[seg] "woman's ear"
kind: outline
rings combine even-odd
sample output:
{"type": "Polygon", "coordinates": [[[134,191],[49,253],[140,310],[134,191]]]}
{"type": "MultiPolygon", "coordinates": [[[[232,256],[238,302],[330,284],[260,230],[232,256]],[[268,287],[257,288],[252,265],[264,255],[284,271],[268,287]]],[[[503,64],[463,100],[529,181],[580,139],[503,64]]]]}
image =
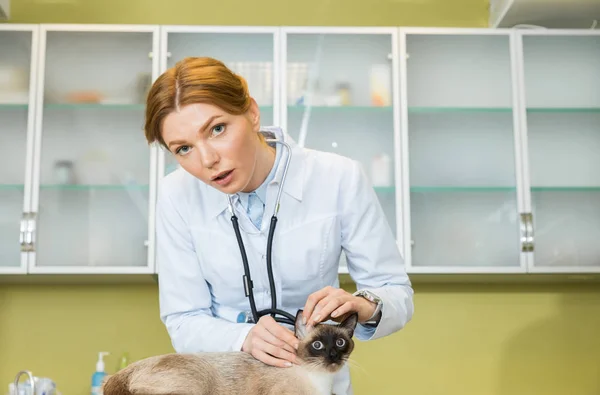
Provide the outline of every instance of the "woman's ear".
{"type": "Polygon", "coordinates": [[[247,112],[248,118],[252,125],[252,127],[253,131],[258,132],[260,131],[260,111],[259,107],[254,98],[250,97],[251,104],[247,112]]]}

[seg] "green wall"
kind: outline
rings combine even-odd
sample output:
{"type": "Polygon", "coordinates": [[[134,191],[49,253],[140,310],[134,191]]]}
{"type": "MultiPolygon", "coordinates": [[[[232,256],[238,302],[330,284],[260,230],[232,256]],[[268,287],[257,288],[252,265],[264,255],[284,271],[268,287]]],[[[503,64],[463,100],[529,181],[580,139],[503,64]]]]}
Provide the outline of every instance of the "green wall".
{"type": "Polygon", "coordinates": [[[252,1],[236,0],[203,1],[197,0],[12,0],[12,22],[39,23],[75,23],[192,24],[217,25],[343,25],[394,26],[403,25],[488,27],[488,2],[481,0],[308,0],[296,1],[274,0],[256,0],[252,1]]]}
{"type": "MultiPolygon", "coordinates": [[[[597,285],[487,285],[415,285],[416,316],[404,330],[385,338],[370,342],[358,342],[351,366],[356,395],[590,395],[600,394],[600,293],[597,285]]],[[[30,369],[38,375],[51,377],[57,381],[64,395],[87,394],[98,351],[108,351],[113,354],[106,358],[108,371],[115,371],[118,355],[127,350],[134,359],[172,351],[169,339],[159,318],[156,285],[97,286],[0,285],[0,385],[7,385],[19,369],[30,369]]]]}
{"type": "MultiPolygon", "coordinates": [[[[418,395],[586,395],[600,394],[600,292],[597,285],[416,285],[416,315],[407,328],[389,337],[369,343],[358,343],[353,358],[352,371],[357,395],[411,394],[418,395]]],[[[156,285],[129,285],[123,288],[111,285],[0,285],[0,384],[2,393],[19,369],[31,369],[38,375],[51,377],[57,381],[64,395],[87,394],[98,351],[110,351],[106,367],[113,372],[120,352],[128,351],[133,359],[172,351],[169,339],[159,319],[156,285]]],[[[196,1],[114,0],[12,0],[12,23],[118,23],[244,25],[342,25],[487,27],[487,2],[478,0],[351,0],[259,1],[223,0],[216,2],[196,1]]]]}

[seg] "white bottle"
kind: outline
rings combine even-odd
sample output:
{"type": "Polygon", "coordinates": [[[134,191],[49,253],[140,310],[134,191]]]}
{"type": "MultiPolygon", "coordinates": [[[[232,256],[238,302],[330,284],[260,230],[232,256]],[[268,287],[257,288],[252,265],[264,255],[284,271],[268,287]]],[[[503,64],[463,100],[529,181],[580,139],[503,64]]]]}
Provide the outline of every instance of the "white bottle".
{"type": "Polygon", "coordinates": [[[102,386],[103,382],[106,375],[105,368],[105,364],[103,360],[103,356],[111,354],[107,352],[99,352],[98,359],[96,366],[96,370],[92,376],[91,395],[103,395],[102,386]]]}

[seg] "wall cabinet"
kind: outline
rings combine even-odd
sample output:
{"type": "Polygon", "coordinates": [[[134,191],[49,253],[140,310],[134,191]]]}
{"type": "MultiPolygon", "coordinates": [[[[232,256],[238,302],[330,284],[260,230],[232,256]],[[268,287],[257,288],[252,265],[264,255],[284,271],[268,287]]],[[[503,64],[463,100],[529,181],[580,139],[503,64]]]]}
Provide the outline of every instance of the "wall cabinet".
{"type": "MultiPolygon", "coordinates": [[[[300,145],[350,156],[362,163],[404,254],[408,273],[600,273],[600,151],[600,31],[580,30],[439,29],[426,28],[252,27],[89,25],[4,25],[0,27],[0,273],[127,274],[155,273],[154,213],[158,181],[178,166],[171,154],[156,146],[148,146],[143,136],[144,100],[148,87],[161,73],[186,56],[213,56],[244,76],[261,109],[261,124],[282,126],[300,145]]],[[[342,258],[340,272],[347,271],[342,258]]]]}

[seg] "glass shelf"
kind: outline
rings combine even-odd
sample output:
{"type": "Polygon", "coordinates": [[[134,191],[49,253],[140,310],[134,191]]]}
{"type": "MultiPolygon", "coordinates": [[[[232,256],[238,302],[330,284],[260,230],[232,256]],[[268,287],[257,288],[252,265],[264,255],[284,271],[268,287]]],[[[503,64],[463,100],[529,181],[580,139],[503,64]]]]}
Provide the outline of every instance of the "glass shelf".
{"type": "Polygon", "coordinates": [[[531,107],[526,109],[528,113],[600,113],[600,107],[555,107],[537,108],[531,107]]]}
{"type": "MultiPolygon", "coordinates": [[[[433,106],[425,107],[411,107],[413,106],[407,108],[409,113],[511,113],[514,108],[506,107],[437,107],[433,106]]],[[[525,110],[529,113],[600,113],[600,108],[592,107],[572,107],[574,108],[566,107],[551,107],[543,108],[528,108],[525,110]]]]}
{"type": "Polygon", "coordinates": [[[44,109],[55,110],[65,110],[69,109],[76,110],[85,110],[89,109],[94,110],[110,110],[114,109],[123,110],[130,110],[134,111],[139,110],[145,110],[145,104],[137,103],[48,103],[44,105],[44,109]]]}
{"type": "Polygon", "coordinates": [[[24,185],[22,184],[0,184],[0,190],[24,190],[24,185]]]}
{"type": "Polygon", "coordinates": [[[516,192],[516,187],[502,186],[411,186],[410,191],[414,193],[427,193],[431,192],[442,193],[451,193],[456,192],[460,193],[467,192],[516,192]]]}
{"type": "Polygon", "coordinates": [[[130,185],[106,184],[87,185],[85,184],[46,184],[44,185],[40,185],[40,189],[70,190],[115,190],[138,189],[147,189],[150,187],[147,185],[138,185],[134,184],[130,185]]]}
{"type": "Polygon", "coordinates": [[[15,103],[0,103],[0,111],[24,110],[27,110],[29,106],[27,105],[29,104],[15,103]]]}
{"type": "MultiPolygon", "coordinates": [[[[353,111],[362,113],[371,111],[376,112],[389,112],[393,110],[393,106],[310,106],[311,111],[328,112],[343,112],[346,114],[353,111]]],[[[305,111],[309,107],[301,105],[291,105],[287,107],[289,111],[293,112],[300,111],[305,111]]]]}
{"type": "Polygon", "coordinates": [[[394,193],[396,189],[394,186],[376,186],[372,188],[378,193],[386,194],[390,193],[394,193]]]}
{"type": "MultiPolygon", "coordinates": [[[[516,191],[516,187],[502,186],[411,186],[409,191],[416,193],[420,193],[437,192],[441,193],[450,192],[448,193],[457,192],[512,192],[516,191]]],[[[600,186],[534,186],[529,189],[533,192],[544,192],[548,191],[567,192],[600,192],[600,186]]]]}
{"type": "Polygon", "coordinates": [[[411,107],[407,108],[409,113],[467,113],[471,112],[474,113],[509,113],[513,111],[513,109],[509,107],[440,107],[431,106],[427,107],[411,107]]]}

